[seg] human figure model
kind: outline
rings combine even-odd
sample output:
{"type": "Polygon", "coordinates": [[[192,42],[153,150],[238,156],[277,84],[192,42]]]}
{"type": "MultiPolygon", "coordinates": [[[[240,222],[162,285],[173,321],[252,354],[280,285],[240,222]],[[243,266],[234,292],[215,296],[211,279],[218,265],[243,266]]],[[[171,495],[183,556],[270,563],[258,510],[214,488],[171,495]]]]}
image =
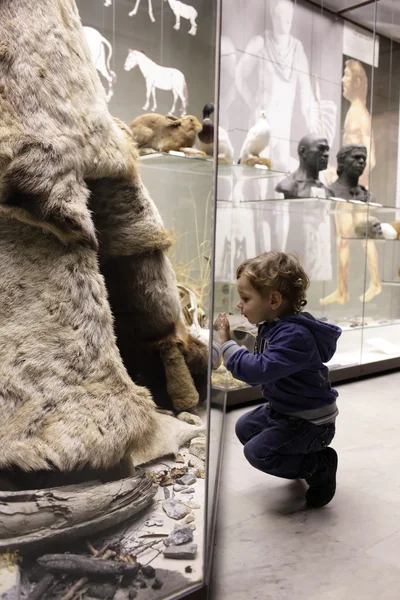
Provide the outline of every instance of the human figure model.
{"type": "MultiPolygon", "coordinates": [[[[333,194],[319,179],[319,172],[326,169],[329,157],[329,147],[327,139],[312,135],[307,135],[301,139],[298,146],[299,168],[280,182],[276,187],[276,191],[282,193],[286,199],[301,198],[327,198],[333,194]]],[[[301,248],[299,252],[312,280],[322,280],[329,276],[329,267],[331,259],[330,245],[326,242],[327,207],[320,203],[313,203],[313,207],[307,206],[305,202],[301,209],[298,236],[301,248]]]]}
{"type": "MultiPolygon", "coordinates": [[[[366,203],[374,199],[365,186],[359,183],[367,165],[367,148],[362,145],[353,144],[342,147],[337,154],[337,168],[338,180],[331,185],[333,196],[339,198],[360,200],[366,203]]],[[[360,220],[365,219],[365,213],[357,206],[357,210],[335,214],[335,220],[337,240],[338,287],[334,292],[325,298],[320,300],[320,305],[327,305],[335,303],[343,305],[349,301],[348,284],[348,279],[350,263],[350,254],[349,241],[354,227],[360,220]]],[[[381,292],[381,285],[379,277],[379,271],[378,254],[376,246],[372,239],[362,241],[366,252],[368,267],[370,274],[370,285],[366,293],[360,296],[360,300],[368,302],[381,292]]]]}
{"type": "Polygon", "coordinates": [[[329,156],[329,146],[328,141],[324,138],[320,138],[313,135],[307,135],[300,140],[298,147],[298,153],[300,164],[298,169],[293,173],[289,175],[278,184],[276,188],[277,192],[283,193],[285,199],[304,198],[327,198],[333,194],[319,179],[319,172],[327,168],[329,156]]]}
{"type": "Polygon", "coordinates": [[[354,144],[361,144],[367,148],[369,153],[363,174],[360,178],[359,183],[368,189],[369,185],[369,176],[376,163],[375,154],[375,146],[371,123],[371,116],[366,106],[368,87],[368,79],[364,68],[359,61],[351,59],[346,61],[343,79],[342,78],[343,90],[343,96],[351,103],[346,116],[344,124],[343,146],[354,144]]]}

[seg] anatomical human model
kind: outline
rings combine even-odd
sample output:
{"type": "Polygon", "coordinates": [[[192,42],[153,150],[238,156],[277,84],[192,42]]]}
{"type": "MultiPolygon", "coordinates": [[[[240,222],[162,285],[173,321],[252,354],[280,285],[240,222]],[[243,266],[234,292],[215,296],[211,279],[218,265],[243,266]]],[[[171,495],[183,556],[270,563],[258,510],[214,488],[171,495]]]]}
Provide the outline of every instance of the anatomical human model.
{"type": "Polygon", "coordinates": [[[375,156],[375,146],[371,123],[371,116],[366,106],[368,86],[368,79],[364,68],[359,61],[351,59],[345,62],[346,64],[342,81],[344,98],[350,101],[350,106],[346,115],[344,124],[343,145],[346,146],[350,144],[362,144],[367,148],[368,154],[364,172],[360,178],[359,183],[367,188],[369,187],[369,175],[376,163],[375,156]]]}
{"type": "MultiPolygon", "coordinates": [[[[337,241],[338,265],[338,287],[334,292],[325,298],[320,300],[320,305],[339,304],[344,304],[349,301],[348,282],[350,263],[350,250],[349,239],[358,222],[366,218],[367,205],[363,211],[359,204],[353,205],[349,203],[345,205],[340,204],[335,218],[337,241]]],[[[367,165],[367,150],[365,146],[352,144],[344,147],[337,153],[337,171],[339,178],[335,183],[330,185],[335,198],[350,199],[367,202],[371,200],[371,193],[364,187],[358,183],[367,165]]],[[[360,296],[360,300],[366,302],[370,301],[381,292],[381,285],[379,275],[378,253],[375,243],[370,239],[366,239],[362,241],[366,252],[368,267],[371,279],[369,288],[364,294],[360,296]]]]}

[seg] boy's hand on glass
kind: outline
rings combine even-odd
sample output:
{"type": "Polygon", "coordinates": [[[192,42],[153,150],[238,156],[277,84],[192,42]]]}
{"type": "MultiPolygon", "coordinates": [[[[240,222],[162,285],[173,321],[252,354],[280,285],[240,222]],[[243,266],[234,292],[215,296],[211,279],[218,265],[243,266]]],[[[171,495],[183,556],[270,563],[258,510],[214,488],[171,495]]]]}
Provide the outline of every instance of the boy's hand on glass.
{"type": "Polygon", "coordinates": [[[214,324],[214,329],[218,334],[219,340],[221,344],[222,344],[231,339],[230,330],[230,326],[229,321],[225,313],[220,313],[214,324]]]}

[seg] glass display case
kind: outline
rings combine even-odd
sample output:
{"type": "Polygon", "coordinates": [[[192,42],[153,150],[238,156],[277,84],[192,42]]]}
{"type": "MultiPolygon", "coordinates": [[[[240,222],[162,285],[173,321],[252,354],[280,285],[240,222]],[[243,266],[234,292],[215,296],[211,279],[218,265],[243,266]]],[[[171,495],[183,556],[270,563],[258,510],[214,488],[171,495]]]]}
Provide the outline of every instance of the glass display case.
{"type": "MultiPolygon", "coordinates": [[[[54,544],[46,544],[46,553],[56,552],[62,568],[46,574],[41,548],[21,545],[0,538],[0,594],[3,598],[36,597],[44,600],[56,598],[206,598],[210,576],[221,458],[225,406],[213,398],[205,377],[197,386],[196,372],[192,372],[200,400],[198,406],[188,411],[166,412],[186,433],[179,436],[179,449],[150,463],[139,464],[137,476],[153,499],[142,503],[132,490],[135,484],[126,478],[110,484],[115,495],[108,510],[102,499],[109,487],[99,486],[98,493],[88,484],[94,495],[89,509],[75,506],[68,512],[77,511],[83,519],[81,535],[65,535],[64,526],[55,516],[54,531],[45,530],[43,542],[54,537],[54,544]],[[91,573],[94,558],[104,559],[104,568],[111,568],[110,575],[91,573]],[[11,553],[5,562],[3,552],[8,549],[22,554],[21,560],[11,553]],[[74,562],[73,571],[65,571],[65,560],[74,562]],[[127,512],[138,502],[134,516],[127,518],[127,512]],[[88,524],[93,511],[97,520],[88,524]]],[[[217,3],[213,0],[192,0],[188,3],[141,0],[76,0],[90,58],[102,83],[111,116],[127,125],[145,113],[159,113],[173,128],[181,117],[193,115],[201,126],[203,106],[216,102],[215,77],[217,46],[217,3]]],[[[212,304],[215,172],[213,157],[191,158],[178,150],[167,152],[153,149],[149,155],[139,151],[136,163],[137,171],[173,242],[168,254],[178,285],[184,322],[192,337],[208,346],[212,304]]],[[[37,511],[44,510],[42,496],[49,499],[55,515],[64,509],[55,506],[64,492],[63,488],[36,491],[21,498],[22,503],[37,499],[37,511]]],[[[169,293],[167,277],[160,288],[159,305],[169,293]]],[[[1,502],[16,501],[3,492],[0,484],[1,502]]],[[[152,379],[159,379],[158,367],[155,363],[152,379]]],[[[39,533],[45,527],[42,523],[36,526],[39,533]]]]}
{"type": "MultiPolygon", "coordinates": [[[[399,185],[399,107],[400,73],[397,58],[400,46],[393,36],[393,23],[400,24],[400,13],[393,3],[373,2],[366,6],[336,0],[321,2],[265,0],[261,2],[238,3],[234,12],[228,2],[222,1],[220,77],[220,125],[230,138],[234,151],[233,165],[218,167],[215,267],[215,315],[222,311],[229,315],[235,339],[251,349],[256,331],[241,319],[236,303],[235,268],[245,259],[271,249],[297,253],[310,278],[307,308],[315,317],[339,325],[343,331],[336,354],[329,364],[332,382],[400,367],[399,319],[400,245],[397,229],[400,216],[399,185]],[[324,141],[329,151],[328,164],[321,162],[313,176],[313,193],[283,193],[280,185],[291,173],[300,180],[304,174],[303,149],[310,139],[324,141]],[[340,193],[337,185],[343,180],[343,149],[363,147],[366,154],[363,167],[346,192],[340,193]]],[[[260,397],[259,389],[242,386],[220,367],[214,374],[214,386],[229,390],[227,401],[231,405],[260,397]]]]}

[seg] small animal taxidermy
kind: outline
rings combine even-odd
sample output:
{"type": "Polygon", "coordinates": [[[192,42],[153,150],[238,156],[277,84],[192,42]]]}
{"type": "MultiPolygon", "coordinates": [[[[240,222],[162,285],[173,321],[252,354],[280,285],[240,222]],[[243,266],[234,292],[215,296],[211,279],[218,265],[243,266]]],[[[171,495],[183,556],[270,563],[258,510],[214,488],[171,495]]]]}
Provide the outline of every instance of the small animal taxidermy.
{"type": "Polygon", "coordinates": [[[179,151],[192,154],[191,150],[196,140],[197,133],[201,131],[202,127],[196,116],[189,115],[179,118],[169,115],[165,116],[160,114],[148,113],[138,117],[131,122],[130,127],[134,139],[138,148],[139,154],[144,155],[159,152],[179,151]]]}
{"type": "MultiPolygon", "coordinates": [[[[214,125],[210,117],[214,110],[214,104],[208,102],[203,109],[203,116],[202,129],[198,136],[197,147],[207,155],[213,157],[214,151],[214,125]]],[[[218,163],[228,165],[233,163],[233,147],[229,138],[227,131],[220,127],[218,127],[218,163]]]]}
{"type": "Polygon", "coordinates": [[[269,144],[271,129],[267,119],[265,111],[261,111],[259,120],[255,124],[249,131],[246,137],[240,152],[240,163],[247,166],[262,165],[272,168],[272,163],[270,159],[260,157],[261,152],[263,152],[269,144]]]}
{"type": "Polygon", "coordinates": [[[357,237],[362,238],[382,239],[383,237],[382,229],[381,224],[376,217],[371,216],[366,219],[364,219],[356,224],[354,229],[357,237]]]}

